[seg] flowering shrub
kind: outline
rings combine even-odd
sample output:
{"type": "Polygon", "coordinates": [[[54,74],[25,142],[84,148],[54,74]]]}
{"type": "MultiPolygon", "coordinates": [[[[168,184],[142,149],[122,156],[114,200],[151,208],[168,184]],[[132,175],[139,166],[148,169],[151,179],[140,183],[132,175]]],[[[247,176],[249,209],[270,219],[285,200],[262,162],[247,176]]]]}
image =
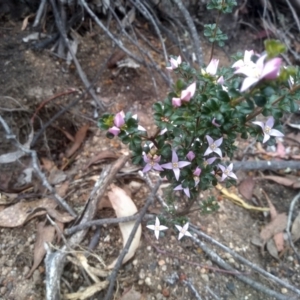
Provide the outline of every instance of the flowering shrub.
{"type": "MultiPolygon", "coordinates": [[[[166,177],[172,185],[174,191],[182,191],[188,198],[195,198],[199,192],[207,189],[221,181],[232,184],[237,178],[233,171],[233,165],[230,161],[233,157],[236,148],[235,143],[238,138],[247,139],[251,136],[261,142],[275,143],[274,137],[282,137],[280,120],[284,112],[293,112],[297,110],[296,100],[299,96],[300,83],[299,79],[300,73],[296,67],[284,67],[280,54],[284,52],[285,47],[277,41],[271,40],[265,42],[265,52],[261,54],[246,50],[244,56],[236,56],[235,61],[230,68],[219,68],[219,62],[218,58],[213,58],[207,66],[198,70],[182,60],[180,56],[170,58],[170,64],[167,68],[168,72],[175,72],[179,78],[164,101],[153,104],[154,118],[158,130],[153,136],[149,136],[143,127],[139,126],[137,118],[130,113],[120,112],[114,116],[108,113],[104,114],[99,122],[100,129],[108,130],[107,138],[118,137],[124,144],[128,144],[131,151],[133,163],[141,165],[144,173],[149,172],[159,172],[161,177],[166,177]],[[256,121],[257,115],[263,115],[264,122],[256,121]]],[[[224,40],[224,36],[213,26],[207,26],[205,33],[212,42],[224,40]]],[[[223,12],[229,12],[222,6],[218,6],[219,0],[212,0],[209,7],[217,9],[223,12]]]]}

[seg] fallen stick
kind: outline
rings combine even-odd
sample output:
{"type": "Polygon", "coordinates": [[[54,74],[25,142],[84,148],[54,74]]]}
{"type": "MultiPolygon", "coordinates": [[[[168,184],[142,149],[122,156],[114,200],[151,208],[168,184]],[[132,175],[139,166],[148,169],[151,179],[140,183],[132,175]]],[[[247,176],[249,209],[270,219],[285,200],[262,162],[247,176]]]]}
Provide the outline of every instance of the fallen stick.
{"type": "Polygon", "coordinates": [[[289,168],[294,170],[296,169],[300,169],[300,161],[247,161],[245,162],[234,162],[233,165],[233,170],[241,170],[245,171],[254,170],[277,170],[289,168]]]}
{"type": "MultiPolygon", "coordinates": [[[[47,254],[45,259],[46,273],[46,300],[61,300],[60,289],[60,281],[66,261],[67,251],[68,253],[69,249],[75,247],[82,242],[87,233],[88,229],[84,229],[72,235],[68,241],[68,244],[64,246],[59,250],[53,253],[50,250],[48,246],[47,250],[47,254]]],[[[122,156],[112,165],[105,166],[100,174],[99,178],[96,182],[81,216],[79,224],[85,223],[89,221],[95,216],[99,202],[106,190],[108,186],[115,177],[117,173],[125,164],[128,159],[128,156],[122,156]]]]}

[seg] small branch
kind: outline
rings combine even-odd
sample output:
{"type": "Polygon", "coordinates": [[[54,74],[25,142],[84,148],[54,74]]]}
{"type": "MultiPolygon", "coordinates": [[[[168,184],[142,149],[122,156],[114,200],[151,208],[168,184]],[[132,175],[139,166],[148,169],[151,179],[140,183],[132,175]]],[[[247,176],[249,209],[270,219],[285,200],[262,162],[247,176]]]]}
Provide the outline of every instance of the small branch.
{"type": "Polygon", "coordinates": [[[46,6],[47,0],[41,0],[36,16],[33,24],[33,27],[37,27],[39,25],[40,21],[41,18],[45,10],[46,6]]]}
{"type": "Polygon", "coordinates": [[[144,206],[141,210],[138,218],[126,243],[126,244],[123,249],[119,256],[114,269],[113,270],[109,278],[108,279],[110,282],[109,287],[105,296],[104,300],[108,300],[112,299],[113,290],[115,283],[118,271],[120,268],[122,264],[124,258],[127,253],[132,241],[139,226],[150,205],[152,205],[154,201],[155,195],[160,185],[161,181],[159,180],[153,189],[148,197],[144,206]]]}
{"type": "MultiPolygon", "coordinates": [[[[89,228],[93,226],[98,226],[106,224],[116,224],[128,222],[133,221],[138,219],[139,215],[140,214],[136,214],[136,215],[126,217],[116,218],[111,218],[95,220],[86,222],[79,225],[76,225],[70,228],[65,230],[64,233],[67,235],[71,235],[76,232],[79,231],[89,228]]],[[[154,216],[146,214],[144,217],[145,220],[149,220],[154,218],[154,216]]]]}
{"type": "Polygon", "coordinates": [[[189,289],[193,292],[194,295],[196,300],[202,300],[202,299],[198,292],[192,283],[188,280],[183,280],[182,282],[186,285],[187,285],[189,289]]]}
{"type": "Polygon", "coordinates": [[[174,1],[183,15],[190,30],[190,32],[192,36],[194,44],[194,49],[196,56],[198,64],[201,66],[203,65],[203,59],[202,54],[203,54],[198,34],[194,23],[188,11],[184,5],[183,4],[181,0],[174,0],[174,1]]]}
{"type": "Polygon", "coordinates": [[[201,231],[197,229],[197,227],[191,224],[190,225],[190,226],[195,233],[202,238],[204,238],[211,243],[219,247],[223,250],[227,252],[240,261],[244,264],[248,266],[252,269],[266,277],[276,283],[281,285],[290,290],[294,292],[298,295],[300,295],[300,290],[286,282],[271,274],[246,259],[238,254],[234,251],[222,244],[215,240],[211,237],[201,231]]]}
{"type": "Polygon", "coordinates": [[[9,127],[3,118],[0,115],[0,121],[2,124],[7,135],[6,138],[12,140],[16,147],[21,150],[25,153],[31,156],[32,160],[32,165],[35,171],[42,182],[43,186],[45,186],[53,195],[55,199],[58,203],[61,206],[71,215],[75,217],[76,217],[76,213],[74,211],[63,198],[59,196],[56,192],[55,188],[51,186],[46,177],[44,173],[40,169],[36,151],[30,149],[25,147],[18,142],[15,136],[11,131],[9,127]]]}
{"type": "Polygon", "coordinates": [[[300,193],[298,193],[291,202],[289,210],[288,219],[286,229],[286,233],[287,233],[290,244],[296,255],[299,261],[300,261],[300,255],[297,251],[293,242],[290,231],[292,218],[292,214],[293,214],[296,203],[298,202],[300,197],[300,193]]]}
{"type": "Polygon", "coordinates": [[[277,161],[273,160],[275,161],[255,161],[235,162],[233,164],[233,170],[241,170],[245,171],[252,170],[276,170],[290,168],[294,170],[296,170],[300,169],[300,161],[277,161]]]}
{"type": "MultiPolygon", "coordinates": [[[[81,231],[74,234],[68,241],[68,246],[64,246],[59,250],[53,253],[48,249],[47,254],[45,261],[46,269],[46,300],[61,300],[60,291],[60,279],[65,265],[67,252],[69,248],[75,247],[82,242],[87,232],[87,229],[81,231]]],[[[88,222],[92,218],[94,217],[100,200],[103,196],[105,192],[107,187],[113,179],[117,173],[124,165],[128,159],[128,156],[122,156],[112,165],[105,166],[102,170],[98,180],[96,182],[85,207],[83,211],[82,216],[80,219],[80,224],[88,222]]]]}
{"type": "MultiPolygon", "coordinates": [[[[236,274],[235,276],[241,281],[247,284],[257,290],[267,295],[275,298],[279,300],[287,300],[292,299],[288,296],[285,296],[275,291],[270,289],[263,285],[243,275],[236,274]]],[[[209,256],[211,260],[221,267],[227,270],[234,271],[232,272],[237,271],[227,263],[215,252],[211,249],[203,242],[197,239],[198,238],[191,237],[192,240],[205,252],[207,256],[209,256]]]]}
{"type": "Polygon", "coordinates": [[[88,90],[90,94],[101,110],[104,110],[105,108],[103,104],[93,90],[89,81],[77,59],[75,55],[71,46],[70,46],[68,38],[66,33],[65,28],[59,15],[55,0],[50,0],[52,6],[56,24],[58,29],[59,30],[63,40],[69,51],[76,67],[78,73],[87,90],[88,90]]]}

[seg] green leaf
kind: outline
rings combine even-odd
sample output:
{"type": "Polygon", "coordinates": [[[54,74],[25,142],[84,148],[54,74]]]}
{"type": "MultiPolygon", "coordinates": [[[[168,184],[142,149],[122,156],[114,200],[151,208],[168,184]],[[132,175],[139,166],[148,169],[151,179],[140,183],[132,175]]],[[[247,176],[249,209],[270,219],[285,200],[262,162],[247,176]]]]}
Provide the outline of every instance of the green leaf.
{"type": "Polygon", "coordinates": [[[278,40],[270,39],[264,41],[265,48],[269,58],[273,58],[278,56],[286,52],[286,46],[281,42],[278,40]]]}
{"type": "Polygon", "coordinates": [[[265,106],[265,105],[267,102],[267,98],[261,95],[256,96],[252,97],[254,98],[254,101],[257,106],[261,107],[265,106]]]}

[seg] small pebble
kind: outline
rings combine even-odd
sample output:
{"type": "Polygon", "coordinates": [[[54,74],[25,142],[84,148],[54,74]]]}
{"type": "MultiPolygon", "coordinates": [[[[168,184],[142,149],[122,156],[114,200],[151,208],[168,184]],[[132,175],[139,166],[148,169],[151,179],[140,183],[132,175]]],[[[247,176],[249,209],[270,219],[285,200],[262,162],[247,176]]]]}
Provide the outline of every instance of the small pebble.
{"type": "Polygon", "coordinates": [[[150,277],[146,277],[145,282],[145,283],[147,286],[151,286],[152,285],[151,278],[150,277]]]}
{"type": "Polygon", "coordinates": [[[201,274],[201,278],[206,282],[210,281],[209,280],[209,276],[206,274],[201,274]]]}
{"type": "Polygon", "coordinates": [[[132,263],[135,267],[138,263],[138,260],[136,259],[135,260],[134,259],[132,263]]]}
{"type": "Polygon", "coordinates": [[[167,266],[165,265],[163,265],[161,269],[163,270],[161,271],[166,271],[167,270],[167,266]]]}
{"type": "Polygon", "coordinates": [[[139,273],[139,277],[140,279],[144,279],[146,276],[144,269],[141,269],[139,273]]]}
{"type": "Polygon", "coordinates": [[[285,294],[289,291],[285,288],[282,288],[281,291],[282,294],[285,294]]]}
{"type": "Polygon", "coordinates": [[[161,260],[158,262],[159,266],[165,265],[165,261],[163,260],[161,260]]]}

